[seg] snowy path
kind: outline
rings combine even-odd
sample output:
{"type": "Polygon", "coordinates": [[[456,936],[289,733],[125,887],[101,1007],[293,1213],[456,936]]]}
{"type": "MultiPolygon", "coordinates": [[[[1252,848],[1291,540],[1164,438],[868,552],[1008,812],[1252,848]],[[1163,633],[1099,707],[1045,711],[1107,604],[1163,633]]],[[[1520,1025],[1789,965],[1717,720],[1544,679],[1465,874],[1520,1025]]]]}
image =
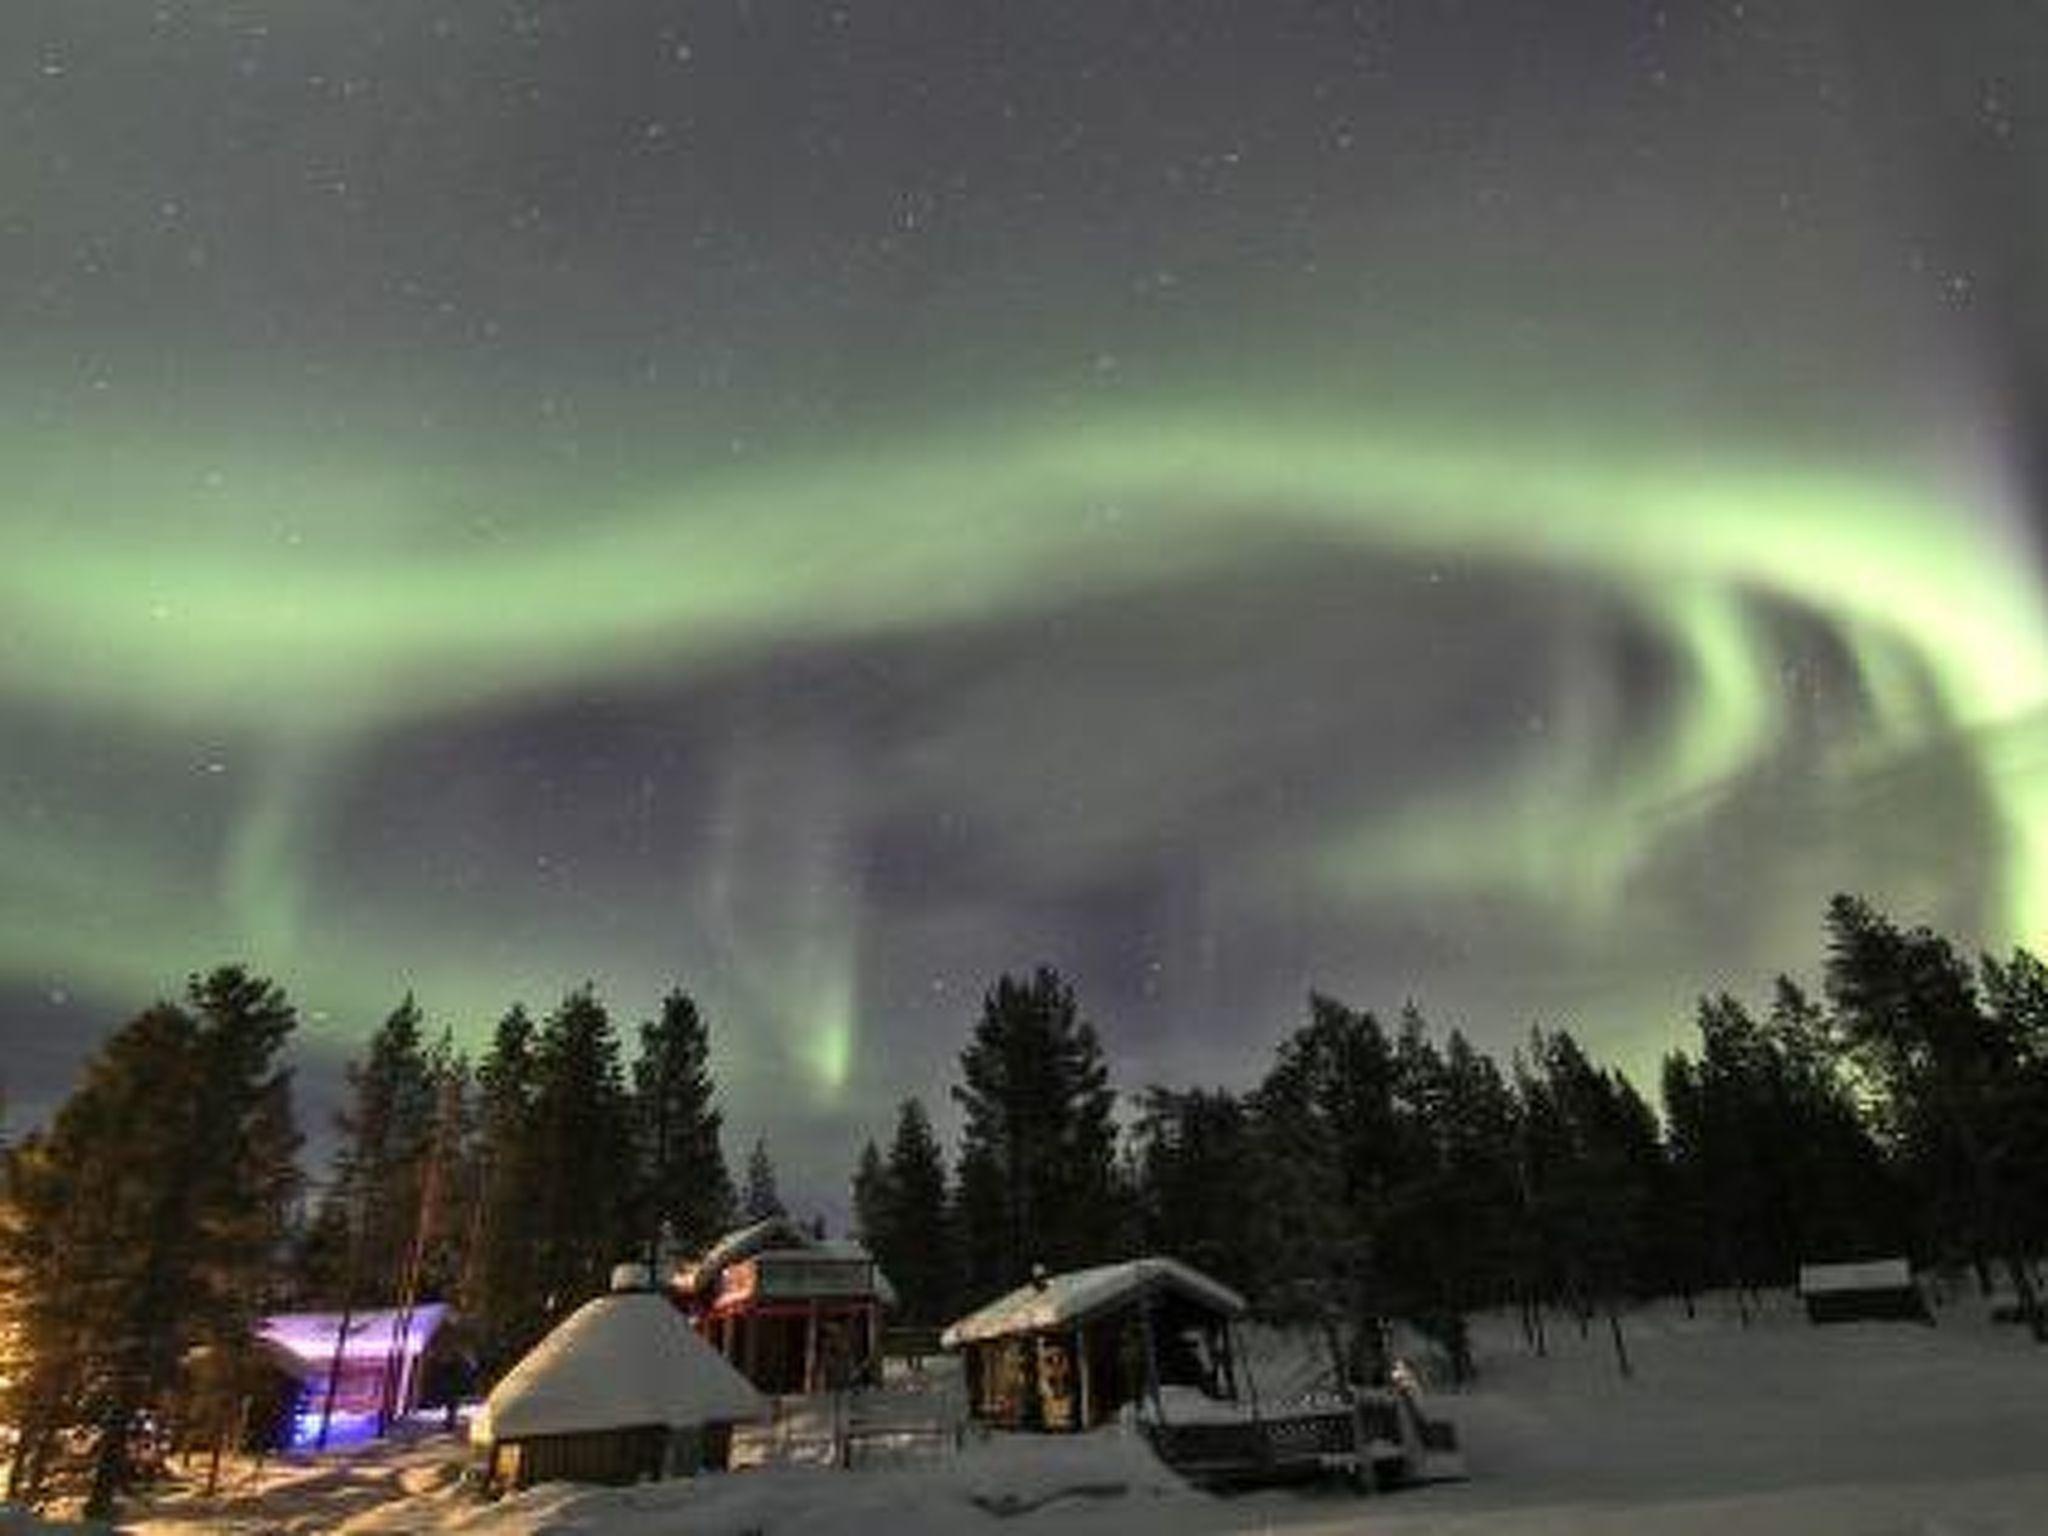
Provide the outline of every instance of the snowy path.
{"type": "Polygon", "coordinates": [[[1503,1320],[1478,1329],[1483,1388],[1433,1401],[1458,1426],[1473,1474],[1471,1481],[1368,1499],[1338,1491],[1274,1491],[1219,1501],[1180,1487],[1133,1440],[1112,1432],[1070,1440],[1002,1436],[932,1466],[850,1473],[793,1467],[628,1490],[544,1488],[487,1507],[433,1483],[452,1474],[462,1449],[450,1441],[363,1463],[325,1486],[316,1478],[236,1511],[233,1525],[163,1518],[137,1528],[150,1536],[194,1536],[199,1530],[338,1531],[350,1536],[460,1532],[480,1536],[946,1536],[955,1532],[1069,1532],[1173,1536],[1269,1531],[1298,1536],[2037,1536],[2048,1529],[2048,1351],[1982,1322],[1977,1303],[1945,1310],[1940,1328],[1877,1324],[1814,1330],[1779,1296],[1748,1330],[1719,1302],[1690,1322],[1674,1307],[1628,1321],[1637,1378],[1620,1380],[1603,1334],[1555,1326],[1549,1359],[1531,1359],[1503,1320]]]}

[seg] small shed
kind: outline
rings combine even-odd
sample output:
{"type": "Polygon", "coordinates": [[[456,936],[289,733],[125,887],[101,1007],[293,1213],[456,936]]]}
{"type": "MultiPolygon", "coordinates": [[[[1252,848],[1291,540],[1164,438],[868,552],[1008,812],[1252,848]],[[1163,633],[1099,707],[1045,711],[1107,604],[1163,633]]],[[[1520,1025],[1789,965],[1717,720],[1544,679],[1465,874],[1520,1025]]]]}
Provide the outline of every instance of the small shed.
{"type": "Polygon", "coordinates": [[[1821,1324],[1868,1320],[1932,1322],[1924,1295],[1915,1284],[1909,1262],[1904,1258],[1887,1258],[1857,1262],[1801,1265],[1797,1286],[1811,1322],[1821,1324]]]}
{"type": "Polygon", "coordinates": [[[941,1345],[964,1354],[970,1413],[983,1422],[1006,1428],[1060,1432],[1086,1430],[1113,1419],[1125,1405],[1149,1397],[1157,1404],[1163,1389],[1188,1388],[1211,1400],[1236,1401],[1239,1391],[1231,1324],[1245,1312],[1245,1302],[1233,1289],[1172,1258],[1148,1257],[1056,1275],[1042,1275],[946,1328],[941,1345]]]}
{"type": "Polygon", "coordinates": [[[486,1450],[486,1487],[496,1492],[553,1480],[621,1484],[724,1467],[733,1424],[760,1417],[768,1407],[758,1392],[697,1335],[669,1297],[650,1286],[645,1269],[628,1265],[614,1275],[614,1290],[587,1303],[556,1327],[499,1382],[471,1424],[471,1440],[486,1450]]]}
{"type": "Polygon", "coordinates": [[[894,1293],[868,1249],[852,1241],[827,1241],[786,1216],[774,1216],[729,1234],[676,1275],[675,1290],[702,1335],[760,1391],[772,1394],[804,1394],[875,1381],[879,1371],[882,1311],[895,1303],[894,1293]]]}

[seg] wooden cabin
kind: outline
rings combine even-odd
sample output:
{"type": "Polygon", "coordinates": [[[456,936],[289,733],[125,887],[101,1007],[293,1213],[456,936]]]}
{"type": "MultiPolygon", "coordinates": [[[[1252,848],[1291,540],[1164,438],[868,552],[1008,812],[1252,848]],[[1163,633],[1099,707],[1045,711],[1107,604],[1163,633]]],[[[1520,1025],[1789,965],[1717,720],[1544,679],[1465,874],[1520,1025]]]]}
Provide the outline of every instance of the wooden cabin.
{"type": "Polygon", "coordinates": [[[759,1390],[772,1395],[807,1394],[878,1380],[883,1310],[894,1303],[894,1293],[869,1252],[857,1242],[825,1240],[790,1218],[778,1215],[729,1234],[676,1276],[675,1292],[700,1333],[759,1390]]]}
{"type": "Polygon", "coordinates": [[[1173,1259],[1153,1257],[1064,1274],[1041,1276],[945,1329],[941,1343],[964,1354],[970,1413],[983,1423],[1009,1430],[1083,1432],[1116,1418],[1128,1407],[1160,1458],[1197,1485],[1222,1489],[1338,1474],[1379,1486],[1462,1473],[1451,1426],[1424,1418],[1411,1383],[1381,1390],[1348,1386],[1319,1400],[1261,1403],[1238,1350],[1235,1325],[1246,1305],[1234,1290],[1173,1259]]]}
{"type": "Polygon", "coordinates": [[[656,1289],[640,1265],[624,1265],[615,1273],[612,1291],[585,1304],[553,1330],[500,1381],[471,1425],[471,1440],[485,1452],[485,1488],[496,1493],[554,1480],[621,1484],[724,1468],[733,1424],[764,1417],[768,1405],[758,1392],[699,1337],[669,1297],[656,1289]]]}
{"type": "Polygon", "coordinates": [[[1232,1324],[1246,1309],[1238,1293],[1172,1258],[1151,1257],[1057,1275],[1042,1275],[945,1329],[941,1342],[964,1355],[970,1411],[981,1422],[1008,1429],[1066,1432],[1090,1429],[1111,1420],[1128,1404],[1189,1390],[1211,1400],[1234,1402],[1240,1393],[1232,1324]]]}

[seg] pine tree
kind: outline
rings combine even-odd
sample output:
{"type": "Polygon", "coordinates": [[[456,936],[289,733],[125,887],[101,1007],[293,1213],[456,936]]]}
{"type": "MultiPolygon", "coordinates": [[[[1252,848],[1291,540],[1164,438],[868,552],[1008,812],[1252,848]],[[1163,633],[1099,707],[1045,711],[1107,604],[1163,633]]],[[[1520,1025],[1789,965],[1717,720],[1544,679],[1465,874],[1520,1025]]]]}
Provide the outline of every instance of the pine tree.
{"type": "Polygon", "coordinates": [[[536,1272],[545,1313],[551,1318],[604,1289],[612,1266],[633,1250],[632,1123],[619,1057],[619,1045],[607,1013],[590,986],[571,992],[543,1024],[534,1053],[530,1127],[535,1203],[536,1272]]]}
{"type": "Polygon", "coordinates": [[[649,1257],[658,1261],[664,1237],[688,1253],[703,1249],[731,1226],[737,1203],[720,1141],[722,1122],[710,1070],[708,1032],[693,1000],[678,990],[664,997],[658,1018],[641,1026],[639,1054],[634,1067],[634,1123],[639,1191],[635,1222],[649,1257]]]}
{"type": "Polygon", "coordinates": [[[1395,1135],[1385,1223],[1387,1290],[1405,1316],[1439,1345],[1460,1382],[1473,1374],[1466,1314],[1513,1293],[1516,1184],[1513,1155],[1516,1127],[1513,1095],[1497,1066],[1454,1030],[1441,1050],[1429,1039],[1420,1013],[1411,1005],[1405,1012],[1395,1048],[1395,1135]]]}
{"type": "Polygon", "coordinates": [[[1009,1278],[1015,1271],[1013,1228],[1005,1216],[1010,1196],[1009,1183],[994,1147],[969,1142],[963,1145],[957,1162],[952,1207],[956,1215],[964,1298],[971,1304],[992,1298],[1017,1282],[1009,1278]]]}
{"type": "Polygon", "coordinates": [[[332,1196],[348,1234],[342,1293],[329,1299],[350,1306],[389,1305],[403,1287],[418,1225],[421,1189],[436,1112],[436,1085],[422,1036],[422,1014],[409,993],[373,1035],[362,1058],[348,1068],[348,1098],[336,1121],[342,1137],[332,1196]]]}
{"type": "Polygon", "coordinates": [[[1257,1148],[1251,1116],[1242,1100],[1222,1090],[1170,1090],[1154,1086],[1142,1093],[1134,1127],[1134,1183],[1145,1250],[1174,1255],[1242,1290],[1257,1291],[1271,1267],[1255,1226],[1248,1218],[1258,1201],[1257,1148]]]}
{"type": "Polygon", "coordinates": [[[1569,1033],[1534,1031],[1527,1063],[1518,1075],[1525,1132],[1523,1178],[1552,1279],[1584,1321],[1597,1311],[1606,1314],[1620,1372],[1633,1373],[1618,1319],[1621,1303],[1645,1289],[1644,1278],[1653,1267],[1649,1246],[1652,1202],[1662,1157],[1654,1114],[1623,1075],[1595,1065],[1569,1033]]]}
{"type": "Polygon", "coordinates": [[[765,1138],[757,1137],[750,1152],[746,1169],[742,1213],[745,1221],[751,1224],[773,1217],[785,1215],[786,1211],[778,1191],[775,1170],[765,1138]]]}
{"type": "Polygon", "coordinates": [[[473,1160],[475,1103],[471,1069],[467,1058],[454,1046],[452,1034],[446,1031],[428,1054],[429,1077],[433,1090],[433,1108],[425,1148],[414,1237],[415,1292],[420,1300],[443,1300],[455,1296],[465,1263],[477,1173],[473,1160]]]}
{"type": "Polygon", "coordinates": [[[2021,1229],[2028,1175],[2017,1170],[2031,1072],[2027,1040],[2019,1028],[2020,1012],[1981,1009],[1973,976],[1944,938],[1923,928],[1904,932],[1864,902],[1845,895],[1834,898],[1828,910],[1827,991],[1848,1046],[1876,1093],[1888,1136],[1922,1187],[1924,1208],[1940,1222],[1935,1233],[1962,1247],[1987,1282],[1992,1259],[2002,1260],[2036,1339],[2048,1343],[2048,1318],[2039,1304],[2021,1229]]]}
{"type": "Polygon", "coordinates": [[[1842,1040],[1822,1008],[1789,978],[1778,977],[1764,1031],[1774,1053],[1786,1125],[1780,1140],[1788,1162],[1788,1197],[1796,1213],[1799,1261],[1847,1259],[1864,1253],[1899,1251],[1910,1235],[1897,1217],[1902,1201],[1879,1144],[1859,1110],[1842,1040]]]}
{"type": "Polygon", "coordinates": [[[1117,1175],[1113,1093],[1095,1028],[1081,1018],[1072,989],[1051,969],[1040,969],[1026,982],[1004,975],[987,995],[973,1035],[961,1058],[962,1082],[952,1090],[964,1113],[960,1208],[973,1293],[979,1295],[1018,1284],[1040,1263],[1054,1270],[1110,1259],[1124,1229],[1124,1209],[1117,1175]]]}
{"type": "Polygon", "coordinates": [[[1980,975],[1985,1004],[2001,1032],[2012,1042],[2016,1061],[2000,1102],[2001,1140],[2006,1149],[2010,1219],[2017,1246],[2037,1255],[2048,1243],[2048,965],[2023,948],[2002,962],[1986,955],[1981,962],[1980,975]]]}
{"type": "Polygon", "coordinates": [[[891,1218],[891,1192],[888,1186],[888,1170],[881,1153],[871,1137],[864,1142],[851,1183],[852,1209],[854,1233],[870,1251],[879,1255],[882,1245],[888,1241],[891,1218]]]}
{"type": "Polygon", "coordinates": [[[88,1066],[86,1077],[48,1129],[8,1158],[5,1221],[0,1223],[0,1265],[21,1288],[24,1304],[15,1318],[29,1361],[7,1404],[24,1440],[13,1475],[18,1495],[37,1496],[68,1431],[93,1431],[87,1509],[103,1517],[131,1480],[130,1432],[143,1408],[163,1405],[178,1388],[182,1362],[195,1350],[225,1368],[253,1351],[253,1323],[272,1295],[297,1176],[288,1073],[276,1060],[296,1020],[281,991],[235,966],[191,979],[183,1005],[157,1004],[111,1038],[88,1066]]]}
{"type": "Polygon", "coordinates": [[[461,1309],[477,1333],[480,1357],[488,1373],[510,1363],[538,1336],[545,1311],[545,1293],[538,1266],[541,1157],[534,1133],[536,1088],[536,1030],[524,1007],[515,1005],[498,1021],[491,1045],[478,1068],[474,1143],[468,1160],[473,1171],[460,1291],[461,1309]]]}
{"type": "Polygon", "coordinates": [[[1260,1194],[1254,1209],[1268,1252],[1283,1256],[1291,1272],[1276,1277],[1267,1298],[1270,1311],[1318,1324],[1329,1341],[1334,1366],[1349,1380],[1378,1380],[1386,1373],[1385,1326],[1398,1301],[1390,1288],[1385,1247],[1392,1192],[1399,1176],[1400,1129],[1396,1121],[1394,1052],[1376,1017],[1320,995],[1311,995],[1309,1023],[1281,1042],[1274,1065],[1251,1098],[1260,1149],[1260,1194]]]}
{"type": "Polygon", "coordinates": [[[955,1312],[958,1296],[956,1261],[944,1157],[923,1104],[913,1097],[900,1104],[897,1125],[879,1189],[882,1220],[873,1251],[898,1292],[900,1317],[907,1323],[931,1326],[947,1321],[955,1312]]]}

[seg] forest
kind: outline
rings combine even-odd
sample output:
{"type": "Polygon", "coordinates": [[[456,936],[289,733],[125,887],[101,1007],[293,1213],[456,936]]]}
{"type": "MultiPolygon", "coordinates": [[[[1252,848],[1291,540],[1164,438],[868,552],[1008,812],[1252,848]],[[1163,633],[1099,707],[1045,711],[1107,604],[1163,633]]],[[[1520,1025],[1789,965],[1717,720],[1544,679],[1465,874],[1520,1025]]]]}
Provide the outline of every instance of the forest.
{"type": "MultiPolygon", "coordinates": [[[[925,1099],[909,1096],[850,1171],[854,1226],[899,1292],[898,1326],[929,1329],[1032,1275],[1150,1252],[1172,1254],[1243,1290],[1260,1317],[1319,1329],[1356,1380],[1383,1373],[1388,1323],[1400,1319],[1433,1340],[1457,1374],[1473,1370],[1465,1323],[1479,1309],[1513,1308],[1533,1352],[1556,1326],[1606,1329],[1619,1371],[1631,1371],[1624,1318],[1643,1300],[1785,1286],[1802,1263],[1902,1253],[2011,1292],[2015,1320],[2047,1339],[2034,1262],[2048,1238],[2048,967],[2027,951],[1968,959],[1951,940],[1842,895],[1827,907],[1818,988],[1779,976],[1763,998],[1702,997],[1692,1047],[1666,1057],[1651,1097],[1566,1029],[1537,1027],[1502,1058],[1409,1005],[1389,1019],[1318,994],[1252,1087],[1117,1087],[1110,1052],[1067,980],[1048,968],[995,980],[968,1032],[948,1101],[959,1131],[949,1155],[925,1099]]],[[[727,1160],[708,1020],[680,989],[626,1039],[593,988],[578,988],[541,1019],[512,1006],[473,1061],[406,996],[350,1065],[333,1167],[308,1177],[292,1102],[293,1005],[275,983],[231,965],[191,979],[182,998],[154,1003],[108,1038],[51,1122],[0,1149],[0,1424],[12,1427],[6,1498],[32,1504],[63,1488],[100,1513],[148,1471],[137,1428],[174,1444],[214,1444],[231,1431],[265,1313],[451,1301],[481,1389],[630,1255],[658,1263],[697,1251],[735,1223],[782,1211],[769,1146],[755,1140],[735,1180],[727,1160]]]]}

